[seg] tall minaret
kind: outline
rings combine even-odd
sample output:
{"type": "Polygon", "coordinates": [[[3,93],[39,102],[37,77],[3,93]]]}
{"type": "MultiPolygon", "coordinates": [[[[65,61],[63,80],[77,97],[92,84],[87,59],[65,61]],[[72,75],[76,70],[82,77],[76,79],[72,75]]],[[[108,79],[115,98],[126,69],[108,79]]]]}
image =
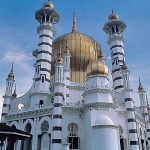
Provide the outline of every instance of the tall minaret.
{"type": "Polygon", "coordinates": [[[4,99],[2,113],[2,121],[3,121],[6,119],[3,117],[9,113],[10,105],[10,103],[12,96],[14,88],[15,81],[14,78],[13,67],[13,63],[12,66],[10,73],[8,74],[8,78],[6,80],[6,88],[5,95],[3,97],[4,99]]]}
{"type": "Polygon", "coordinates": [[[120,66],[124,65],[123,64],[123,61],[125,61],[124,54],[124,40],[122,34],[126,27],[126,25],[123,21],[119,20],[119,16],[112,11],[112,14],[109,16],[108,21],[104,26],[103,30],[104,28],[105,33],[109,35],[108,43],[110,47],[112,63],[112,68],[113,86],[114,90],[119,91],[119,92],[123,90],[123,84],[122,75],[120,73],[120,66]]]}
{"type": "Polygon", "coordinates": [[[52,42],[55,31],[54,24],[58,23],[60,18],[58,13],[55,10],[53,4],[49,1],[45,3],[42,8],[36,11],[35,16],[36,20],[40,23],[40,25],[37,29],[37,31],[39,34],[39,41],[38,50],[35,50],[33,54],[37,58],[35,66],[35,75],[34,79],[35,83],[34,84],[35,90],[39,92],[43,92],[48,93],[49,91],[50,82],[51,72],[52,51],[52,42]]]}
{"type": "Polygon", "coordinates": [[[138,92],[140,100],[140,105],[142,116],[144,117],[146,124],[147,136],[148,144],[148,148],[146,149],[150,149],[150,126],[149,122],[148,109],[148,100],[146,90],[145,92],[144,88],[141,83],[140,79],[139,78],[139,83],[138,92]]]}
{"type": "Polygon", "coordinates": [[[56,59],[55,68],[55,73],[54,90],[54,101],[53,114],[53,118],[52,125],[53,123],[52,130],[52,141],[51,150],[62,150],[62,108],[64,96],[64,89],[65,83],[64,85],[63,68],[63,59],[62,59],[60,54],[57,60],[56,59]]]}
{"type": "Polygon", "coordinates": [[[137,129],[137,125],[135,116],[135,112],[133,98],[131,96],[131,92],[133,91],[130,87],[130,75],[129,75],[130,73],[127,66],[125,62],[123,62],[123,64],[121,68],[121,72],[123,79],[123,83],[124,87],[123,91],[125,100],[125,106],[127,113],[127,122],[128,130],[129,140],[129,144],[130,150],[139,150],[139,145],[137,129]]]}

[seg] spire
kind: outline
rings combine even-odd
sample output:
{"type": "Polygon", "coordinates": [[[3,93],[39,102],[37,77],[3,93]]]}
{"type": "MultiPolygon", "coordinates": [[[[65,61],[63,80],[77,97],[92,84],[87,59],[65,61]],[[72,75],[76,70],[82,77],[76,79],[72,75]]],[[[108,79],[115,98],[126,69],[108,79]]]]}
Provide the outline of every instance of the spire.
{"type": "Polygon", "coordinates": [[[12,62],[11,73],[13,73],[13,64],[12,62]]]}
{"type": "Polygon", "coordinates": [[[77,30],[76,19],[76,15],[74,11],[73,22],[72,32],[76,32],[77,30]]]}
{"type": "Polygon", "coordinates": [[[13,62],[12,65],[10,73],[8,75],[8,80],[14,80],[13,67],[13,62]]]}
{"type": "Polygon", "coordinates": [[[138,90],[140,91],[144,91],[144,87],[142,85],[140,77],[139,78],[139,85],[138,90]]]}

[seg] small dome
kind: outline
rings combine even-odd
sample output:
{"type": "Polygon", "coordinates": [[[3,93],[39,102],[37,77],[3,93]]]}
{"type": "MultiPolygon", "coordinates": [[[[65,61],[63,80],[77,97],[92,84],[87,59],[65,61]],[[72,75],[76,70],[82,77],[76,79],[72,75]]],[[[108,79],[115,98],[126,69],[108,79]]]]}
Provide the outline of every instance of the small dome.
{"type": "Polygon", "coordinates": [[[112,14],[108,17],[108,21],[117,20],[119,20],[119,16],[115,13],[112,11],[112,14]]]}
{"type": "Polygon", "coordinates": [[[8,76],[9,81],[10,80],[14,80],[14,76],[13,72],[10,72],[8,76]]]}
{"type": "Polygon", "coordinates": [[[109,72],[108,69],[107,65],[103,62],[96,60],[92,61],[94,62],[89,63],[89,65],[87,67],[87,75],[86,73],[87,76],[96,75],[101,74],[99,75],[107,76],[109,72]]]}
{"type": "Polygon", "coordinates": [[[109,117],[104,115],[100,115],[95,121],[95,125],[94,123],[95,127],[97,125],[114,125],[113,121],[112,121],[110,117],[109,119],[109,117]]]}
{"type": "Polygon", "coordinates": [[[56,63],[58,63],[61,64],[59,63],[63,64],[63,58],[61,56],[61,55],[57,58],[56,63]]]}
{"type": "Polygon", "coordinates": [[[17,98],[17,94],[14,90],[14,94],[13,92],[12,97],[17,98]]]}
{"type": "Polygon", "coordinates": [[[48,8],[52,10],[54,9],[54,5],[49,1],[45,3],[44,6],[46,8],[48,8]]]}

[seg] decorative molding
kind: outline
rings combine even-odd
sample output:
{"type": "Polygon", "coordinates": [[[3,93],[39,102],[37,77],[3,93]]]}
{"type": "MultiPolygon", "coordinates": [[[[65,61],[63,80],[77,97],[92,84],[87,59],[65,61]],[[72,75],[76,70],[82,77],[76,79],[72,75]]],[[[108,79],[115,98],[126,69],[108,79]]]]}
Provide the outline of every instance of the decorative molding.
{"type": "Polygon", "coordinates": [[[107,128],[118,129],[118,126],[114,125],[94,125],[93,128],[107,128]]]}

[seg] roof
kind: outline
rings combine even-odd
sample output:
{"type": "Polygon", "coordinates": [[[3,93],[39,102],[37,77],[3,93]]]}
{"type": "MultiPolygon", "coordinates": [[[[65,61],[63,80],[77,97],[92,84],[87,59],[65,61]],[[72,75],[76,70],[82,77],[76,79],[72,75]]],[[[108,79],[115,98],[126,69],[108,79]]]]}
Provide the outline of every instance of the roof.
{"type": "Polygon", "coordinates": [[[0,140],[5,140],[7,136],[10,140],[12,137],[13,141],[15,139],[23,140],[29,138],[33,137],[32,136],[32,135],[18,129],[16,129],[13,127],[11,127],[7,125],[4,123],[0,123],[0,140]]]}

